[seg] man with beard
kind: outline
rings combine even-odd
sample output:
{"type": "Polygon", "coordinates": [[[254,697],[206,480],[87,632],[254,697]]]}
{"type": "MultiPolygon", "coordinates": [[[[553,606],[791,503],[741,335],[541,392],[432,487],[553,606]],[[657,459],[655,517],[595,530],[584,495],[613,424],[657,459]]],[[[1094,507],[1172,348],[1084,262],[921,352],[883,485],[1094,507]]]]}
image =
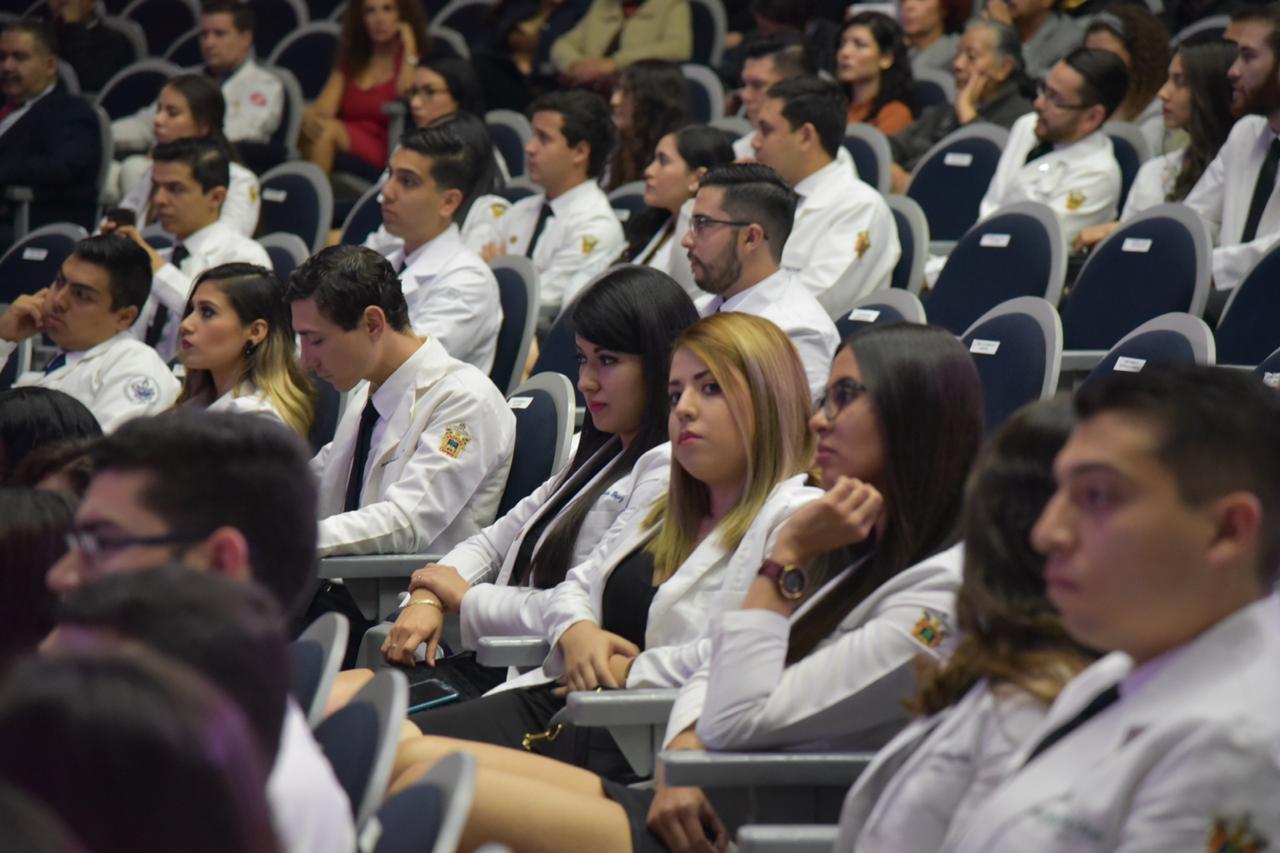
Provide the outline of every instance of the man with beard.
{"type": "Polygon", "coordinates": [[[1021,201],[1037,201],[1049,207],[1058,219],[1068,246],[1083,227],[1115,220],[1122,179],[1111,143],[1101,128],[1126,95],[1129,74],[1118,56],[1106,51],[1077,48],[1055,65],[1039,88],[1033,112],[1019,118],[1012,126],[1008,142],[978,212],[983,219],[1002,207],[1021,201]]]}
{"type": "Polygon", "coordinates": [[[1233,290],[1280,236],[1280,204],[1275,199],[1277,164],[1280,160],[1280,75],[1277,64],[1280,53],[1280,12],[1273,6],[1250,8],[1235,14],[1223,38],[1238,45],[1239,54],[1227,73],[1232,86],[1232,113],[1239,118],[1221,149],[1184,202],[1199,214],[1209,226],[1214,243],[1212,266],[1215,289],[1224,293],[1233,290]]]}
{"type": "Polygon", "coordinates": [[[711,169],[701,180],[688,230],[681,243],[687,252],[696,285],[710,295],[696,302],[702,317],[722,311],[741,311],[774,322],[793,342],[802,361],[814,400],[822,395],[832,359],[840,342],[835,326],[815,297],[780,264],[784,247],[791,232],[797,201],[796,195],[771,168],[754,164],[732,164],[711,169]]]}

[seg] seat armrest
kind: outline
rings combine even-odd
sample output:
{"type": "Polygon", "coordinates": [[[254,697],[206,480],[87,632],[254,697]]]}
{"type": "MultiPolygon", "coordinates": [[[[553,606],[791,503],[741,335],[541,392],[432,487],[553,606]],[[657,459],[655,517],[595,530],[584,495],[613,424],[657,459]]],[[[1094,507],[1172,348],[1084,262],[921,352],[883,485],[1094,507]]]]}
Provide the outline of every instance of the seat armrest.
{"type": "Polygon", "coordinates": [[[658,759],[663,768],[663,779],[669,785],[708,787],[816,786],[827,787],[850,787],[874,757],[873,752],[820,753],[773,753],[713,752],[692,750],[662,751],[658,759]]]}
{"type": "Polygon", "coordinates": [[[954,249],[958,241],[946,240],[931,240],[929,246],[929,253],[938,256],[949,256],[954,249]]]}
{"type": "Polygon", "coordinates": [[[833,849],[838,833],[838,827],[834,825],[750,825],[742,827],[737,836],[737,850],[741,853],[828,853],[833,849]]]}
{"type": "Polygon", "coordinates": [[[34,199],[32,188],[26,186],[9,186],[4,188],[3,192],[3,196],[6,201],[21,203],[30,202],[34,199]]]}
{"type": "Polygon", "coordinates": [[[408,578],[413,572],[429,563],[440,559],[439,555],[418,554],[414,555],[381,554],[381,555],[338,556],[325,557],[320,560],[319,577],[326,579],[389,578],[408,578]]]}
{"type": "Polygon", "coordinates": [[[1070,372],[1086,372],[1091,370],[1107,356],[1107,350],[1065,350],[1062,355],[1061,364],[1061,370],[1063,374],[1070,372]]]}
{"type": "Polygon", "coordinates": [[[478,640],[476,661],[482,665],[494,667],[535,667],[541,665],[549,653],[551,647],[544,637],[536,635],[527,636],[503,636],[483,637],[478,640]]]}
{"type": "Polygon", "coordinates": [[[665,726],[678,693],[677,689],[632,689],[613,691],[577,691],[569,694],[563,711],[557,716],[578,726],[603,727],[648,725],[665,726]]]}

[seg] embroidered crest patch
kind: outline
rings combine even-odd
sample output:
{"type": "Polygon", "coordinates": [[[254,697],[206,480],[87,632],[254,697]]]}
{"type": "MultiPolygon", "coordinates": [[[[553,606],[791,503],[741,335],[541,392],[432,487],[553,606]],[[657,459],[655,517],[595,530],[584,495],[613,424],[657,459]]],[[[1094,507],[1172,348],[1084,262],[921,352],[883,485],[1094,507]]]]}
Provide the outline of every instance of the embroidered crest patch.
{"type": "Polygon", "coordinates": [[[458,423],[446,427],[439,450],[445,455],[455,459],[459,457],[465,449],[471,438],[466,424],[458,423]]]}
{"type": "Polygon", "coordinates": [[[140,375],[131,378],[126,382],[124,390],[125,396],[130,402],[143,405],[153,403],[159,396],[159,387],[150,377],[140,375]]]}
{"type": "Polygon", "coordinates": [[[249,196],[252,203],[258,203],[258,190],[256,186],[249,186],[249,196]]]}
{"type": "Polygon", "coordinates": [[[940,614],[928,609],[923,609],[921,617],[915,624],[912,630],[912,636],[925,646],[931,649],[937,648],[942,642],[946,635],[947,631],[943,618],[940,614]]]}
{"type": "Polygon", "coordinates": [[[1065,205],[1067,210],[1074,211],[1082,207],[1086,200],[1084,194],[1077,191],[1072,191],[1068,193],[1065,205]]]}
{"type": "Polygon", "coordinates": [[[515,244],[517,241],[517,237],[513,235],[513,236],[510,237],[510,243],[515,244]]]}
{"type": "Polygon", "coordinates": [[[1215,816],[1206,844],[1206,853],[1258,853],[1268,848],[1268,841],[1251,829],[1249,816],[1247,815],[1238,820],[1222,816],[1215,816]]]}
{"type": "Polygon", "coordinates": [[[490,205],[490,211],[493,218],[499,218],[504,215],[507,210],[507,205],[500,203],[494,203],[490,205]]]}
{"type": "Polygon", "coordinates": [[[599,241],[595,238],[590,236],[583,236],[582,241],[582,254],[587,255],[591,253],[597,245],[599,241]]]}
{"type": "Polygon", "coordinates": [[[267,105],[267,100],[264,94],[260,92],[254,92],[250,97],[251,102],[258,107],[263,107],[267,105]]]}
{"type": "Polygon", "coordinates": [[[871,242],[868,230],[863,230],[858,233],[855,243],[855,253],[860,260],[871,247],[871,242]]]}

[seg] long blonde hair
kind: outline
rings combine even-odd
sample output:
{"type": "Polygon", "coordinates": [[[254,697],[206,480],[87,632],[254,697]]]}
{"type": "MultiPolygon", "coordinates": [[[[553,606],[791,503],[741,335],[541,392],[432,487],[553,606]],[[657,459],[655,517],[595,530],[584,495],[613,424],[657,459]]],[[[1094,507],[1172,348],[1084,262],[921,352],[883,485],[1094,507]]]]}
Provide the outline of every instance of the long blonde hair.
{"type": "MultiPolygon", "coordinates": [[[[247,325],[261,318],[268,324],[268,331],[264,341],[243,353],[241,371],[233,385],[233,395],[246,382],[256,386],[267,398],[287,425],[306,439],[314,419],[315,392],[311,383],[298,364],[290,313],[283,296],[284,288],[277,276],[266,268],[244,263],[228,263],[207,270],[194,281],[183,316],[193,311],[195,292],[205,281],[214,284],[227,298],[242,324],[247,325]]],[[[188,370],[176,405],[203,398],[210,402],[217,396],[210,372],[206,370],[188,370]]]]}
{"type": "MultiPolygon", "coordinates": [[[[788,337],[772,322],[750,315],[729,312],[716,314],[698,321],[676,340],[674,349],[684,348],[705,364],[723,393],[746,452],[742,496],[717,525],[722,546],[735,550],[778,482],[805,471],[812,461],[815,440],[807,425],[812,411],[808,384],[800,358],[788,337]]],[[[659,583],[668,579],[696,548],[699,528],[711,510],[709,488],[686,472],[673,457],[668,494],[659,500],[645,520],[645,527],[662,526],[646,548],[654,556],[654,577],[659,583]]]]}

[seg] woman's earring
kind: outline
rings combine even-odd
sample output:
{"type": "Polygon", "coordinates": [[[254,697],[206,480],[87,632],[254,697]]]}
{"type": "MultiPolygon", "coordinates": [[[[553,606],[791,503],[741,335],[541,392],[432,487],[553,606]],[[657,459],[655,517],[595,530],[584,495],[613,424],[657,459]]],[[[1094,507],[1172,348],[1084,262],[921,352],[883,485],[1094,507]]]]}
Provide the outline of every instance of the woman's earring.
{"type": "Polygon", "coordinates": [[[251,341],[247,341],[245,345],[244,352],[245,357],[252,356],[256,349],[256,345],[251,341]]]}

